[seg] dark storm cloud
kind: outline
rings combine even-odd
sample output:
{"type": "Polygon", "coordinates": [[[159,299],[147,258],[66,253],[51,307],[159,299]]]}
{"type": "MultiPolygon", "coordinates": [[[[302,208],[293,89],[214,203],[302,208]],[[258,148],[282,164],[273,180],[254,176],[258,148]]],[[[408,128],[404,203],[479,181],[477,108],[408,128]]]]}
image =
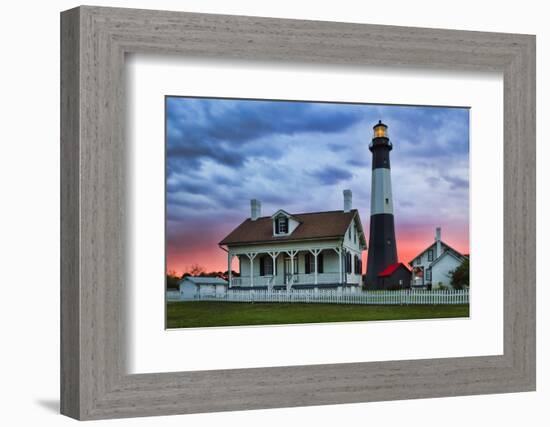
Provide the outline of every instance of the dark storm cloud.
{"type": "Polygon", "coordinates": [[[187,163],[191,166],[198,166],[197,159],[204,158],[210,158],[222,164],[230,166],[241,166],[246,158],[239,150],[232,150],[228,149],[219,143],[219,141],[204,139],[195,139],[189,136],[182,136],[174,142],[169,135],[169,142],[167,151],[167,155],[170,160],[169,163],[171,167],[178,162],[182,163],[187,163]]]}
{"type": "Polygon", "coordinates": [[[361,158],[353,158],[348,160],[347,163],[349,165],[353,167],[362,167],[369,166],[370,164],[370,159],[368,159],[365,157],[361,158]]]}
{"type": "Polygon", "coordinates": [[[403,107],[397,108],[388,106],[380,108],[385,117],[384,121],[389,127],[390,137],[399,147],[401,153],[413,156],[422,159],[432,159],[450,156],[467,154],[469,150],[469,110],[464,108],[412,107],[403,107]]]}
{"type": "Polygon", "coordinates": [[[330,166],[323,169],[319,169],[311,174],[323,184],[330,185],[339,183],[339,182],[351,179],[353,175],[347,170],[336,167],[330,167],[330,166]]]}
{"type": "Polygon", "coordinates": [[[233,167],[242,167],[246,159],[252,156],[269,158],[280,157],[281,153],[280,146],[261,143],[273,135],[294,135],[304,133],[335,133],[343,131],[358,122],[361,118],[360,112],[352,108],[344,109],[334,108],[333,104],[318,104],[295,102],[243,101],[216,99],[201,99],[169,97],[166,101],[166,119],[168,166],[168,171],[177,171],[183,167],[200,167],[202,159],[210,159],[222,165],[233,167]]]}
{"type": "Polygon", "coordinates": [[[468,189],[469,187],[469,182],[467,179],[457,176],[452,176],[445,174],[442,175],[443,180],[450,184],[452,190],[459,189],[468,189]]]}

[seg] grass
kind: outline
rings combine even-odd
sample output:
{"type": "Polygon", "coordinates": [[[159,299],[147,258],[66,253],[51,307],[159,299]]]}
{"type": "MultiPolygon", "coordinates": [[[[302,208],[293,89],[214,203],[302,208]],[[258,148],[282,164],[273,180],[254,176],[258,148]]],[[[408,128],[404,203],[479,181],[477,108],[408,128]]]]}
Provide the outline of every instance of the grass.
{"type": "Polygon", "coordinates": [[[273,303],[236,303],[203,301],[193,302],[168,302],[167,307],[167,328],[174,328],[228,326],[290,324],[332,322],[420,319],[469,317],[469,305],[411,305],[407,306],[389,305],[352,305],[330,304],[303,304],[295,303],[291,304],[273,303]]]}

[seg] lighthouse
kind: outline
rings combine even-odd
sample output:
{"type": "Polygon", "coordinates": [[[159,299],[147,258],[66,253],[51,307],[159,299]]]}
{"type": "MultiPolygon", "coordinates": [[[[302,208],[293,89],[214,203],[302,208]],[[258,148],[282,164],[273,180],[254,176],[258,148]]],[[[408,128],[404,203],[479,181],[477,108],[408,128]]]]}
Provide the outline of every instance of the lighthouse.
{"type": "Polygon", "coordinates": [[[393,146],[388,137],[387,126],[381,120],[373,127],[374,133],[369,149],[372,153],[371,209],[368,258],[366,284],[369,289],[379,289],[379,274],[389,267],[397,263],[397,251],[395,235],[392,194],[390,160],[390,152],[393,146]]]}

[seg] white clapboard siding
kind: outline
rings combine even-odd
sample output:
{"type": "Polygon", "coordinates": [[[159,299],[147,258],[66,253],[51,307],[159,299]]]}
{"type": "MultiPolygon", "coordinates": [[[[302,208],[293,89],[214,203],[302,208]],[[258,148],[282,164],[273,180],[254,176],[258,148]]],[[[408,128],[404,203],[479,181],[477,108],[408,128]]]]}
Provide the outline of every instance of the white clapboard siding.
{"type": "MultiPolygon", "coordinates": [[[[387,305],[417,305],[426,304],[430,305],[449,304],[469,304],[469,289],[461,290],[404,290],[368,291],[340,289],[322,290],[324,289],[290,290],[240,290],[230,289],[222,294],[198,294],[194,297],[193,301],[207,301],[248,302],[305,303],[352,304],[387,305]]],[[[167,301],[184,300],[178,292],[167,292],[167,301]]]]}

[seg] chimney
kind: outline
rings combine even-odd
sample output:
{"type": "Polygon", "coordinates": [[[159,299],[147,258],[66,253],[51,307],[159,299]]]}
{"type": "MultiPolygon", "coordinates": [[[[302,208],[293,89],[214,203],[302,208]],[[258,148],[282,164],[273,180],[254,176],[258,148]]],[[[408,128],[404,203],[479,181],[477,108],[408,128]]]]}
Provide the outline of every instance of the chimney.
{"type": "Polygon", "coordinates": [[[251,220],[254,221],[261,217],[261,203],[259,200],[255,199],[251,199],[250,203],[251,207],[251,220]]]}
{"type": "Polygon", "coordinates": [[[344,203],[344,212],[350,212],[352,208],[352,191],[348,189],[344,190],[343,189],[344,203]]]}
{"type": "Polygon", "coordinates": [[[435,234],[436,247],[436,251],[435,258],[437,258],[441,255],[442,251],[441,244],[441,228],[437,226],[435,234]]]}

